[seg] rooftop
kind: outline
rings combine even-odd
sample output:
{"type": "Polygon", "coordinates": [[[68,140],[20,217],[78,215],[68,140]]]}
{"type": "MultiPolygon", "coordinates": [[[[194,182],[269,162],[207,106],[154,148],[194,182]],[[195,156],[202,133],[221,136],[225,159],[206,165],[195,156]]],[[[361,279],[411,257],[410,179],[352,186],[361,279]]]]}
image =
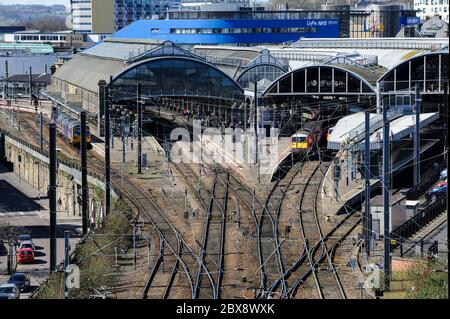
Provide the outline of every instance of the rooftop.
{"type": "Polygon", "coordinates": [[[53,48],[52,46],[48,44],[32,43],[10,43],[0,42],[0,54],[2,50],[3,51],[22,51],[31,54],[53,54],[54,52],[53,48]]]}
{"type": "MultiPolygon", "coordinates": [[[[32,79],[33,83],[37,83],[47,85],[51,83],[51,76],[48,72],[43,74],[32,74],[32,79]]],[[[24,83],[28,83],[29,81],[29,74],[17,74],[19,75],[14,75],[7,78],[2,79],[2,81],[11,83],[13,82],[24,83]]]]}

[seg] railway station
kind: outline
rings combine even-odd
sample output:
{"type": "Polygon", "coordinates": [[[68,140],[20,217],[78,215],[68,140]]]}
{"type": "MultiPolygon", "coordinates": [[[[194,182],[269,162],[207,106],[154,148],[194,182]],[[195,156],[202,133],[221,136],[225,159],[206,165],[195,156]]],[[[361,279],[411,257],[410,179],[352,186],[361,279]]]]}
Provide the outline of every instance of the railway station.
{"type": "MultiPolygon", "coordinates": [[[[220,12],[167,12],[168,19],[137,21],[81,51],[62,56],[49,68],[51,81],[45,86],[32,74],[20,82],[29,87],[30,96],[18,96],[13,83],[5,85],[0,104],[0,185],[19,187],[21,180],[39,192],[38,206],[43,212],[29,212],[31,224],[42,218],[51,232],[41,261],[49,273],[67,270],[69,258],[91,285],[83,284],[77,291],[56,280],[65,290],[47,289],[53,281],[40,282],[30,298],[41,298],[47,294],[59,294],[55,298],[178,299],[387,299],[415,295],[418,285],[402,278],[416,267],[448,262],[447,218],[448,102],[448,38],[414,37],[394,37],[406,17],[416,22],[414,10],[379,11],[387,30],[373,28],[372,37],[356,29],[355,23],[366,28],[364,17],[375,17],[362,9],[338,13],[341,21],[328,38],[320,32],[328,28],[307,29],[308,37],[288,36],[283,44],[274,36],[247,30],[251,20],[205,19],[205,14],[216,18],[220,12]],[[57,256],[63,241],[60,221],[74,221],[74,229],[64,234],[64,245],[77,236],[77,247],[64,246],[63,256],[57,256]],[[99,278],[96,266],[115,278],[112,282],[99,278]],[[197,17],[181,29],[179,23],[195,13],[197,17]],[[3,182],[3,175],[15,182],[10,186],[3,182]],[[2,172],[19,176],[19,182],[2,172]],[[354,32],[352,37],[341,34],[354,32]]],[[[249,11],[226,13],[261,21],[284,18],[280,12],[249,11]]],[[[308,20],[314,11],[292,11],[285,20],[286,28],[294,19],[308,20]]],[[[330,6],[316,13],[328,21],[339,12],[330,6]]],[[[0,199],[0,222],[7,217],[0,199]]],[[[19,265],[20,270],[29,271],[33,265],[19,265]]]]}

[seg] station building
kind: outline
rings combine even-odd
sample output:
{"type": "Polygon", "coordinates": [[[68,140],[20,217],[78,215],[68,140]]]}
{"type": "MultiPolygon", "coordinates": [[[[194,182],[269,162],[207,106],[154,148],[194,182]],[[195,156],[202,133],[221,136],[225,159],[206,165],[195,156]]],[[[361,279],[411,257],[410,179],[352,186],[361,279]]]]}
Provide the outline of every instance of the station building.
{"type": "Polygon", "coordinates": [[[230,76],[198,55],[177,46],[170,42],[152,41],[112,40],[104,40],[104,42],[81,53],[63,64],[52,77],[52,83],[47,90],[47,96],[60,106],[76,109],[85,108],[89,113],[91,121],[101,132],[101,124],[103,112],[104,87],[108,85],[112,99],[111,105],[120,104],[128,107],[136,112],[136,93],[137,83],[141,84],[144,104],[154,104],[153,99],[169,98],[180,102],[172,105],[173,109],[181,112],[186,106],[189,100],[189,108],[195,102],[208,101],[212,104],[221,105],[220,109],[225,110],[237,101],[242,101],[244,97],[244,91],[236,81],[230,76]]]}
{"type": "Polygon", "coordinates": [[[348,6],[336,6],[326,5],[320,10],[311,11],[305,10],[274,11],[256,10],[224,11],[168,11],[164,20],[145,20],[137,21],[112,35],[117,38],[146,39],[166,40],[180,44],[203,44],[251,46],[261,44],[278,44],[296,41],[300,38],[343,38],[356,37],[361,38],[384,37],[394,37],[402,27],[418,25],[420,21],[412,10],[404,10],[402,6],[396,5],[375,5],[365,8],[352,8],[348,6]]]}
{"type": "Polygon", "coordinates": [[[283,134],[289,135],[296,131],[304,112],[318,114],[323,118],[330,118],[329,126],[340,117],[367,109],[377,110],[377,91],[381,92],[383,104],[395,107],[411,104],[415,85],[418,81],[423,93],[423,109],[428,112],[438,111],[444,114],[443,97],[448,86],[448,43],[443,39],[428,38],[382,39],[313,39],[301,40],[288,46],[264,46],[252,47],[199,45],[195,46],[182,46],[166,41],[111,38],[75,56],[61,65],[52,77],[52,85],[48,86],[47,95],[62,107],[82,108],[87,110],[92,124],[101,132],[103,111],[104,85],[109,86],[113,100],[112,104],[127,108],[132,112],[136,112],[136,87],[139,82],[143,88],[141,92],[147,113],[157,116],[162,109],[176,116],[187,115],[189,120],[196,118],[203,119],[207,125],[241,127],[252,122],[251,117],[255,82],[260,106],[259,120],[260,126],[284,128],[283,134]]]}

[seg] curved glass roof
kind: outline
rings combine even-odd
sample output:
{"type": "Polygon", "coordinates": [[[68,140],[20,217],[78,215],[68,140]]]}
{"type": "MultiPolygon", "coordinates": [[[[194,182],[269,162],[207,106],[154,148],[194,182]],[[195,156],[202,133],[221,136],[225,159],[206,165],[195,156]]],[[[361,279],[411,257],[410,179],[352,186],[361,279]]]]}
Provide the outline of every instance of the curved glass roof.
{"type": "Polygon", "coordinates": [[[134,99],[136,90],[137,83],[140,83],[142,87],[142,94],[145,96],[189,96],[208,97],[232,100],[243,99],[243,89],[230,77],[208,63],[190,58],[184,57],[161,57],[143,61],[131,67],[115,77],[113,81],[112,88],[113,98],[118,100],[123,99],[134,99]]]}
{"type": "Polygon", "coordinates": [[[263,96],[267,96],[312,95],[374,95],[375,91],[373,86],[377,80],[377,75],[367,70],[348,65],[313,65],[297,69],[282,76],[276,80],[263,92],[263,96]]]}
{"type": "Polygon", "coordinates": [[[157,45],[143,41],[127,41],[109,40],[79,54],[61,66],[53,76],[56,79],[94,93],[98,93],[98,83],[101,79],[108,82],[111,75],[116,83],[120,80],[121,91],[125,93],[135,92],[135,87],[131,88],[139,81],[153,94],[160,96],[163,91],[163,95],[202,96],[229,99],[240,98],[243,94],[243,89],[229,76],[212,64],[205,62],[202,58],[167,41],[162,44],[157,45]]]}
{"type": "Polygon", "coordinates": [[[428,53],[413,57],[399,64],[388,71],[378,80],[381,92],[412,91],[415,87],[415,83],[418,83],[423,94],[439,94],[443,93],[444,83],[448,83],[448,74],[449,70],[448,65],[448,49],[428,53]]]}

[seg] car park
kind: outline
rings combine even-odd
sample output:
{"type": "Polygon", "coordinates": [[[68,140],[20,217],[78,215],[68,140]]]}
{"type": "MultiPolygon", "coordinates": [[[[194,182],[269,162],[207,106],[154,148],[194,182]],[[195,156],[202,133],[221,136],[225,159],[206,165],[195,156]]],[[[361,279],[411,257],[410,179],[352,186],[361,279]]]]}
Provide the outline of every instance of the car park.
{"type": "Polygon", "coordinates": [[[15,284],[19,290],[20,291],[28,291],[30,287],[30,278],[28,274],[24,272],[17,272],[13,274],[8,281],[8,283],[13,284],[15,284]]]}
{"type": "Polygon", "coordinates": [[[18,288],[15,284],[7,283],[0,286],[0,299],[19,299],[20,297],[20,293],[18,288]]]}

